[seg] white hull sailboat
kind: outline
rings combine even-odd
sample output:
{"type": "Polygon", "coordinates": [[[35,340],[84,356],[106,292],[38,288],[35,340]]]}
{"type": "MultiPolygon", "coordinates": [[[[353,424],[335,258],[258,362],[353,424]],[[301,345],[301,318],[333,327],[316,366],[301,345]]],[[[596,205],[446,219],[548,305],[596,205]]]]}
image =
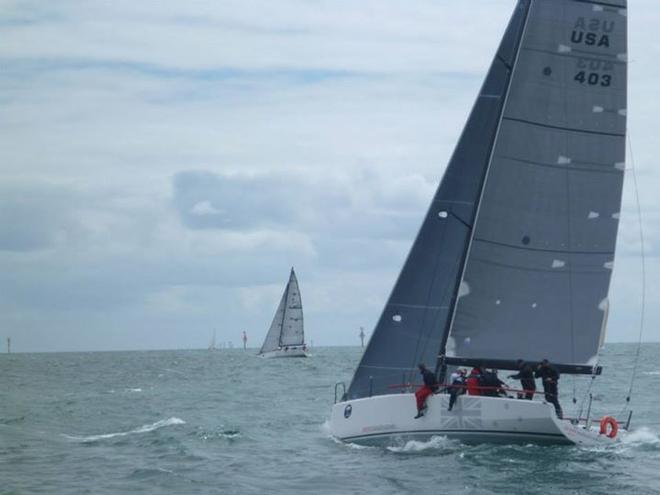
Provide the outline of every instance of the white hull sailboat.
{"type": "Polygon", "coordinates": [[[538,396],[533,400],[463,394],[450,412],[446,393],[429,396],[425,415],[416,419],[415,389],[420,383],[418,362],[434,367],[441,384],[451,371],[461,366],[516,370],[518,358],[534,368],[546,357],[562,375],[600,376],[599,352],[604,340],[609,306],[608,293],[614,258],[625,165],[627,62],[627,0],[519,0],[476,102],[418,234],[350,384],[334,406],[330,422],[331,434],[344,441],[368,443],[441,435],[476,442],[527,442],[587,445],[612,442],[619,424],[612,418],[604,418],[605,435],[595,428],[589,416],[560,420],[553,407],[538,396]],[[400,386],[409,387],[407,392],[395,393],[400,386]]]}
{"type": "Polygon", "coordinates": [[[614,441],[609,436],[601,435],[595,425],[588,425],[583,421],[577,424],[573,421],[558,419],[552,405],[544,402],[505,398],[461,395],[452,410],[448,412],[449,394],[434,395],[428,398],[426,414],[415,420],[415,398],[413,393],[390,394],[338,403],[334,405],[330,422],[333,436],[347,442],[369,445],[390,444],[394,442],[405,442],[409,440],[426,441],[435,436],[442,436],[468,443],[502,443],[573,444],[583,446],[603,445],[614,441]]]}
{"type": "Polygon", "coordinates": [[[301,297],[297,279],[293,267],[290,273],[290,277],[285,289],[263,345],[258,355],[263,358],[284,358],[307,357],[307,347],[304,341],[304,326],[301,297]]]}

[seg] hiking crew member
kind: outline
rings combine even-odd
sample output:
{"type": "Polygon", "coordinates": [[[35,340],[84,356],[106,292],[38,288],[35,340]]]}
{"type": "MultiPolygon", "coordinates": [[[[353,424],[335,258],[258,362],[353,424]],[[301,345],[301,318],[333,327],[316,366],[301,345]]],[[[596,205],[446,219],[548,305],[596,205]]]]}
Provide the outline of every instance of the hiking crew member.
{"type": "Polygon", "coordinates": [[[545,396],[545,400],[549,403],[553,404],[558,418],[562,420],[563,416],[561,407],[558,400],[558,386],[559,372],[554,367],[550,365],[547,359],[544,359],[538,367],[535,374],[535,378],[541,378],[543,384],[545,396]]]}
{"type": "Polygon", "coordinates": [[[466,378],[465,377],[466,372],[464,369],[460,369],[453,373],[452,374],[450,379],[451,381],[449,388],[448,386],[448,390],[450,397],[448,411],[452,411],[454,405],[458,396],[465,393],[466,378]]]}
{"type": "Polygon", "coordinates": [[[423,379],[424,385],[416,391],[415,396],[416,397],[417,413],[415,419],[422,417],[426,408],[426,400],[428,396],[433,394],[438,388],[438,384],[437,379],[434,373],[427,369],[425,365],[420,363],[418,366],[423,379]]]}
{"type": "Polygon", "coordinates": [[[526,364],[523,360],[519,359],[516,363],[517,365],[518,373],[510,376],[507,378],[520,380],[523,393],[519,394],[519,398],[523,398],[527,400],[532,400],[536,389],[536,382],[535,382],[533,369],[530,364],[526,364]]]}

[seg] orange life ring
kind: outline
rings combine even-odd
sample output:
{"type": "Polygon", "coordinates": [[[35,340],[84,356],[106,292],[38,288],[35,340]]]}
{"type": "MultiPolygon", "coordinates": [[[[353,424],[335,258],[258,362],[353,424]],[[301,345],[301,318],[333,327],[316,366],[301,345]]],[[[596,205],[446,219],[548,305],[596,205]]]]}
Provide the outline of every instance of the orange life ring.
{"type": "Polygon", "coordinates": [[[616,438],[618,431],[618,422],[613,417],[609,416],[603,416],[600,421],[600,434],[604,434],[610,438],[616,438]],[[609,434],[607,431],[609,424],[610,428],[609,434]]]}

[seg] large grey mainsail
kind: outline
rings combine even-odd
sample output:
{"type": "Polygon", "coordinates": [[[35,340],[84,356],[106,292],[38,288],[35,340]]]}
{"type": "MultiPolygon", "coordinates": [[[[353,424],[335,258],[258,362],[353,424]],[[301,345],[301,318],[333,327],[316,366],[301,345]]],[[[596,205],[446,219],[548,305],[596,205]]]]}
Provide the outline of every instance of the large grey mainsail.
{"type": "Polygon", "coordinates": [[[578,0],[533,0],[521,45],[492,158],[487,175],[464,270],[461,296],[457,303],[446,350],[452,364],[480,361],[503,364],[519,358],[535,361],[546,358],[570,371],[587,372],[596,364],[604,324],[619,218],[625,159],[626,104],[626,2],[621,0],[596,1],[578,0]]]}
{"type": "Polygon", "coordinates": [[[501,116],[504,100],[509,88],[511,73],[529,9],[529,0],[521,0],[518,4],[452,157],[411,250],[356,371],[348,392],[350,398],[390,393],[390,385],[412,379],[419,361],[433,365],[444,342],[455,301],[462,269],[478,202],[501,116]]]}
{"type": "Polygon", "coordinates": [[[302,305],[298,283],[293,267],[290,276],[266,337],[259,354],[275,350],[281,347],[287,346],[302,345],[304,342],[304,337],[302,305]]]}

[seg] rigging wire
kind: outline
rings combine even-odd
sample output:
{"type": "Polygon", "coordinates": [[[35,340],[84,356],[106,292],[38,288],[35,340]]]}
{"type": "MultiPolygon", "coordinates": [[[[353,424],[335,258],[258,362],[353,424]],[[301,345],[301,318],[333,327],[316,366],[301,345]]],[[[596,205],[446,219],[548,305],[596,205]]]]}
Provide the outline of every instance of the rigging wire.
{"type": "Polygon", "coordinates": [[[641,350],[642,339],[644,330],[646,299],[646,265],[644,235],[640,199],[632,142],[628,132],[628,145],[631,163],[631,174],[633,181],[639,227],[641,259],[641,308],[639,332],[637,345],[630,383],[622,413],[630,406],[641,350]]]}
{"type": "Polygon", "coordinates": [[[578,418],[582,418],[582,416],[587,397],[591,396],[591,391],[593,386],[595,382],[596,375],[592,373],[591,378],[588,387],[585,393],[582,398],[579,411],[577,416],[578,418]]]}

